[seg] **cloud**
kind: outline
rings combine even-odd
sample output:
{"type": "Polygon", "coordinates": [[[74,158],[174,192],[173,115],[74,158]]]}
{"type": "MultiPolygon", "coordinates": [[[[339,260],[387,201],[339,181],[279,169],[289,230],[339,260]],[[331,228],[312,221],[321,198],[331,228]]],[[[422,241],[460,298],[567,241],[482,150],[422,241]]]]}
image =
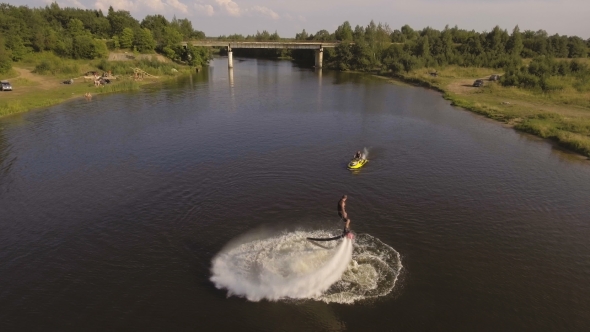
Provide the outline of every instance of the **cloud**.
{"type": "Polygon", "coordinates": [[[139,0],[134,4],[139,8],[140,4],[146,6],[150,9],[161,12],[162,11],[163,11],[165,7],[163,2],[160,0],[139,0]]]}
{"type": "Polygon", "coordinates": [[[204,14],[207,16],[213,16],[215,12],[213,7],[210,5],[204,5],[199,3],[195,3],[194,6],[195,10],[200,13],[204,14]]]}
{"type": "Polygon", "coordinates": [[[50,4],[56,1],[61,8],[69,7],[73,7],[77,8],[86,9],[87,7],[77,0],[69,0],[61,1],[49,0],[45,0],[43,1],[47,4],[50,4]]]}
{"type": "Polygon", "coordinates": [[[171,7],[183,13],[188,13],[188,6],[185,4],[177,0],[167,0],[166,3],[171,7]]]}
{"type": "MultiPolygon", "coordinates": [[[[106,0],[96,0],[94,7],[106,11],[111,6],[116,10],[123,10],[136,12],[137,11],[147,12],[151,14],[157,13],[162,14],[166,12],[170,12],[174,13],[179,12],[186,14],[188,13],[188,6],[178,0],[106,0]]],[[[70,1],[79,1],[77,0],[67,0],[70,1]]]]}
{"type": "Polygon", "coordinates": [[[248,9],[248,12],[265,16],[269,17],[275,20],[279,19],[280,17],[277,13],[270,9],[266,7],[262,6],[255,6],[248,9]]]}
{"type": "Polygon", "coordinates": [[[231,16],[239,17],[242,14],[238,4],[237,3],[232,1],[233,0],[215,0],[215,1],[221,9],[231,16]]]}
{"type": "Polygon", "coordinates": [[[121,10],[130,11],[134,10],[136,6],[135,5],[132,0],[97,0],[95,3],[94,7],[103,11],[104,12],[106,12],[111,5],[115,10],[121,10]]]}

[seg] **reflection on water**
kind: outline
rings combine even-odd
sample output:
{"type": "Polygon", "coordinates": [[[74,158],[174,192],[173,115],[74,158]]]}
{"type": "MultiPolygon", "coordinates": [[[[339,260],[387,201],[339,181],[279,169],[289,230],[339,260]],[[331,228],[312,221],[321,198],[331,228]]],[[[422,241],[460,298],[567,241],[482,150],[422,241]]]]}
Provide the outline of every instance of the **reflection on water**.
{"type": "Polygon", "coordinates": [[[11,155],[11,147],[3,131],[3,129],[0,125],[0,186],[2,185],[16,160],[15,156],[11,155]]]}
{"type": "Polygon", "coordinates": [[[234,86],[234,79],[233,68],[229,68],[228,71],[230,87],[233,88],[234,86]]]}

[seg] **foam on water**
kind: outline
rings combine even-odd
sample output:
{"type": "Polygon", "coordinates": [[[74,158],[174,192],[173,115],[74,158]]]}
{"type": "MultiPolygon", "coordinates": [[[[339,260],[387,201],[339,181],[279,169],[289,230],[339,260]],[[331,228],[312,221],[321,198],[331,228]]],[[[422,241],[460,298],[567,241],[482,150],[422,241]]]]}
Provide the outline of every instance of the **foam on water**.
{"type": "Polygon", "coordinates": [[[260,239],[241,240],[239,244],[230,245],[215,256],[212,262],[212,272],[211,281],[220,289],[227,289],[229,296],[234,295],[244,297],[251,301],[293,299],[314,299],[326,302],[351,303],[359,300],[386,295],[392,291],[402,266],[399,254],[392,248],[367,234],[358,235],[354,240],[346,239],[321,243],[306,240],[307,237],[329,237],[334,235],[324,231],[305,232],[297,231],[260,239]]]}

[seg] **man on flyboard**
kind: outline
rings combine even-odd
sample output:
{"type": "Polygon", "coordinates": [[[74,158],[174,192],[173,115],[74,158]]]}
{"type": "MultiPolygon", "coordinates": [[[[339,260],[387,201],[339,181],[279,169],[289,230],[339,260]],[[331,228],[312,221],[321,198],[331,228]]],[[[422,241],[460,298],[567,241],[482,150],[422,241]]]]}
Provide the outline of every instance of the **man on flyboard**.
{"type": "Polygon", "coordinates": [[[341,199],[339,201],[337,206],[338,212],[338,214],[343,222],[345,222],[345,226],[343,231],[343,235],[345,235],[350,238],[352,238],[350,232],[350,221],[351,221],[347,214],[346,209],[346,205],[347,195],[343,195],[341,199]]]}

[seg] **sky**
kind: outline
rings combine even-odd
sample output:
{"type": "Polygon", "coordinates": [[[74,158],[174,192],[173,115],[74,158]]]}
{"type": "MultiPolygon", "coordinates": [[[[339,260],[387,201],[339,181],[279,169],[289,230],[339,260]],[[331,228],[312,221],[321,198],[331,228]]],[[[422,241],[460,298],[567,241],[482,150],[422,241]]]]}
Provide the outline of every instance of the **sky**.
{"type": "MultiPolygon", "coordinates": [[[[510,32],[517,24],[521,31],[545,29],[549,34],[576,35],[585,39],[590,38],[590,0],[388,0],[187,0],[56,0],[60,7],[74,7],[88,9],[102,9],[105,14],[110,5],[116,10],[125,10],[140,21],[147,15],[161,14],[168,18],[187,18],[192,21],[193,28],[204,32],[206,36],[213,37],[237,33],[243,35],[254,34],[258,31],[278,32],[280,37],[293,37],[304,29],[311,34],[323,29],[334,32],[344,21],[348,21],[353,27],[357,25],[367,26],[371,20],[387,24],[393,29],[397,29],[406,24],[418,31],[428,26],[441,30],[447,25],[480,32],[492,30],[496,24],[510,32]]],[[[17,0],[8,2],[13,5],[26,5],[30,7],[44,7],[54,0],[17,0]]]]}

